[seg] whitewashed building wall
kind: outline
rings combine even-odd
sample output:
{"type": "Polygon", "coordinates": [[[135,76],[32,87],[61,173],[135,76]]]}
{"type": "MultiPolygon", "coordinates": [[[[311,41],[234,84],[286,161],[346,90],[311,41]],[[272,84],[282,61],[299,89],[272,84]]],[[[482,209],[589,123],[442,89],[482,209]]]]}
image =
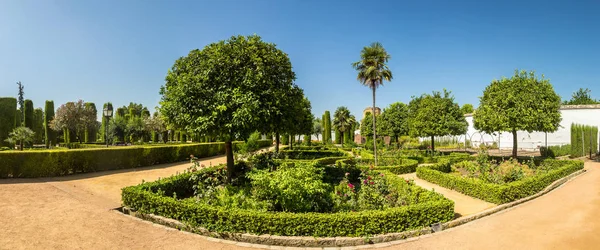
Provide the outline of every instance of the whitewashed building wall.
{"type": "MultiPolygon", "coordinates": [[[[570,128],[572,123],[596,126],[600,126],[600,105],[566,105],[561,107],[561,115],[562,119],[559,130],[553,133],[547,133],[547,142],[548,146],[570,144],[570,128]]],[[[460,136],[458,140],[463,143],[465,138],[470,139],[474,147],[476,147],[483,143],[490,145],[494,142],[498,143],[499,147],[503,149],[511,149],[513,145],[512,133],[501,133],[499,136],[486,134],[477,130],[473,126],[473,116],[469,114],[465,116],[469,125],[467,135],[460,136]]],[[[539,132],[529,133],[525,131],[517,131],[518,147],[522,150],[537,150],[539,146],[544,146],[546,143],[546,134],[539,132]]]]}

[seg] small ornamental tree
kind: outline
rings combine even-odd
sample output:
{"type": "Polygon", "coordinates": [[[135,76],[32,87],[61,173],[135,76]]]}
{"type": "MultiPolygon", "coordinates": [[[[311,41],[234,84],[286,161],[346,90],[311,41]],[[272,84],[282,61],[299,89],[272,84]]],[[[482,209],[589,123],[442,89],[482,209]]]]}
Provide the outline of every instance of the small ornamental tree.
{"type": "Polygon", "coordinates": [[[235,36],[225,41],[210,44],[201,50],[192,50],[188,55],[178,59],[166,76],[166,82],[160,92],[162,96],[160,111],[167,123],[191,132],[212,136],[216,136],[225,142],[228,181],[235,175],[232,141],[238,138],[246,138],[253,132],[264,128],[263,121],[271,121],[270,106],[273,100],[278,100],[273,95],[273,90],[280,88],[291,88],[295,75],[292,70],[291,63],[287,55],[273,44],[263,42],[259,36],[254,35],[249,37],[235,36]]]}
{"type": "Polygon", "coordinates": [[[392,103],[389,107],[385,108],[379,118],[377,126],[379,128],[377,132],[395,139],[393,140],[397,143],[399,136],[407,135],[409,131],[408,126],[408,108],[406,104],[399,102],[395,102],[397,103],[392,103]]]}
{"type": "Polygon", "coordinates": [[[337,108],[334,114],[334,118],[333,125],[336,130],[336,142],[341,144],[348,143],[350,138],[348,134],[352,133],[352,127],[356,121],[355,117],[351,114],[347,107],[342,106],[337,108]],[[337,130],[340,134],[338,139],[337,130]]]}
{"type": "Polygon", "coordinates": [[[4,97],[0,99],[0,146],[9,146],[9,143],[5,141],[8,137],[9,133],[15,128],[15,122],[17,111],[17,99],[10,97],[4,97]]]}
{"type": "Polygon", "coordinates": [[[10,144],[15,144],[19,143],[20,145],[20,149],[22,152],[23,148],[23,144],[26,143],[30,143],[33,141],[35,134],[32,130],[26,127],[18,127],[13,130],[9,135],[8,139],[5,140],[10,144]]]}
{"type": "MultiPolygon", "coordinates": [[[[51,128],[57,131],[64,131],[66,137],[65,142],[71,142],[74,136],[79,136],[80,132],[85,131],[85,127],[91,126],[96,123],[97,118],[91,108],[85,106],[84,102],[81,99],[77,102],[69,102],[65,104],[60,106],[55,113],[55,117],[50,124],[51,128]]],[[[81,143],[83,138],[78,138],[81,143]]]]}
{"type": "Polygon", "coordinates": [[[455,102],[450,92],[445,90],[442,92],[435,91],[431,94],[424,94],[419,97],[413,97],[408,107],[409,111],[409,126],[410,134],[414,136],[431,138],[431,149],[435,151],[434,136],[459,135],[466,133],[468,125],[459,105],[455,102]]]}
{"type": "Polygon", "coordinates": [[[503,78],[499,80],[495,80],[484,90],[483,95],[480,99],[480,104],[477,110],[474,114],[474,127],[479,130],[487,133],[506,132],[512,133],[513,137],[513,147],[512,156],[516,159],[518,146],[517,131],[527,131],[530,133],[534,131],[545,132],[553,132],[558,129],[561,119],[560,106],[561,102],[560,98],[555,92],[549,80],[542,75],[541,79],[536,77],[535,72],[520,71],[516,70],[514,75],[510,78],[503,78]]]}
{"type": "Polygon", "coordinates": [[[474,108],[472,104],[464,104],[461,108],[461,112],[464,114],[472,114],[474,112],[474,108]]]}

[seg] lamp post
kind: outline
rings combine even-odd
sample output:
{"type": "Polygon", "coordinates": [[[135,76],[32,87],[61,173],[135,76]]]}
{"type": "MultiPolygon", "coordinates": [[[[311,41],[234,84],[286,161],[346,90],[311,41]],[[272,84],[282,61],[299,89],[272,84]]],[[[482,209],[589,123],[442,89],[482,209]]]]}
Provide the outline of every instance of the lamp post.
{"type": "Polygon", "coordinates": [[[108,129],[110,116],[111,118],[113,114],[113,110],[112,105],[107,105],[103,110],[103,114],[106,119],[105,128],[105,138],[106,146],[108,149],[108,129]]]}

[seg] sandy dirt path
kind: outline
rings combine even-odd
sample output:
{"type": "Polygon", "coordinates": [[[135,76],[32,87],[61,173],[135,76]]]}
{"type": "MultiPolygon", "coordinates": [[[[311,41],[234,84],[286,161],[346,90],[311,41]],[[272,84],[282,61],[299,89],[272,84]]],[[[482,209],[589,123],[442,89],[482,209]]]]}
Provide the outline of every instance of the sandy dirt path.
{"type": "MultiPolygon", "coordinates": [[[[150,181],[184,171],[191,164],[179,163],[132,170],[112,171],[55,178],[0,180],[0,249],[246,249],[242,243],[235,245],[193,234],[181,232],[123,215],[112,210],[120,205],[120,188],[137,184],[143,180],[150,181]]],[[[415,241],[394,245],[387,249],[597,249],[600,244],[600,220],[597,216],[600,212],[600,164],[586,163],[587,173],[544,196],[509,210],[415,241]]],[[[225,157],[214,157],[202,160],[205,165],[223,163],[225,157]]]]}

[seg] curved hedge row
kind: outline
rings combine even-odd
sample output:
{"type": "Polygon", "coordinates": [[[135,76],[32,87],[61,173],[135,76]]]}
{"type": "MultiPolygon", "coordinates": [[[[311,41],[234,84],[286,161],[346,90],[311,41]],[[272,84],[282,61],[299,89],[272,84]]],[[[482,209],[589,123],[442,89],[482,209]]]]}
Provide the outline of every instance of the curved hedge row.
{"type": "Polygon", "coordinates": [[[534,194],[539,192],[555,181],[581,169],[585,166],[582,161],[549,161],[541,164],[547,164],[551,166],[551,170],[547,172],[528,177],[521,180],[501,185],[489,183],[479,179],[473,178],[467,178],[448,174],[451,170],[451,164],[447,159],[437,164],[430,166],[421,166],[417,168],[417,176],[422,179],[450,189],[452,189],[467,195],[497,204],[501,204],[517,200],[534,194]]]}
{"type": "Polygon", "coordinates": [[[416,170],[418,166],[418,161],[410,159],[403,159],[401,164],[394,166],[377,166],[373,168],[376,170],[382,170],[389,171],[395,174],[401,174],[414,173],[416,170]]]}
{"type": "MultiPolygon", "coordinates": [[[[215,232],[265,234],[291,236],[308,236],[321,237],[344,236],[364,236],[403,231],[428,226],[434,223],[450,221],[454,216],[454,203],[438,194],[428,192],[428,200],[417,204],[383,210],[377,210],[354,212],[326,213],[307,213],[265,212],[217,207],[195,202],[194,199],[179,200],[169,196],[176,192],[185,193],[193,185],[189,181],[191,172],[161,180],[124,188],[122,192],[122,200],[124,205],[144,214],[153,214],[178,220],[195,227],[202,227],[215,232]],[[164,192],[166,196],[155,193],[159,189],[164,192]]],[[[214,171],[215,167],[202,170],[204,171],[214,171]]]]}
{"type": "MultiPolygon", "coordinates": [[[[132,168],[184,161],[192,155],[200,158],[224,154],[225,150],[224,143],[204,143],[200,144],[167,145],[163,146],[135,146],[89,149],[59,150],[27,151],[6,151],[0,152],[0,178],[6,178],[19,177],[23,178],[59,176],[80,173],[132,168]]],[[[258,142],[260,146],[271,145],[271,140],[258,142]]]]}

